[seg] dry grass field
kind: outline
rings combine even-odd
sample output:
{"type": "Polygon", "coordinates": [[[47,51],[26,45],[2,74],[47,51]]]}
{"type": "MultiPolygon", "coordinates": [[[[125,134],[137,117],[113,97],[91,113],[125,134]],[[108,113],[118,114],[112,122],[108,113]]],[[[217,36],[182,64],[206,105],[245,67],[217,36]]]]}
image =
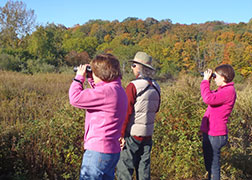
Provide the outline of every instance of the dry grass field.
{"type": "MultiPolygon", "coordinates": [[[[68,96],[68,90],[73,78],[74,74],[44,74],[26,75],[21,73],[0,71],[0,168],[0,179],[78,179],[81,160],[83,152],[83,144],[82,140],[84,128],[84,123],[85,111],[73,107],[69,105],[68,96]]],[[[155,130],[153,138],[154,142],[152,153],[152,179],[167,179],[172,180],[185,179],[189,180],[204,179],[206,175],[204,167],[201,145],[201,137],[199,133],[199,129],[201,118],[207,106],[201,100],[199,85],[202,78],[193,77],[184,75],[171,83],[161,83],[162,92],[161,94],[162,98],[160,111],[157,116],[155,130]]],[[[247,180],[252,179],[252,148],[251,144],[252,140],[252,85],[251,79],[240,84],[236,83],[237,97],[237,101],[230,120],[229,127],[229,144],[223,148],[222,157],[222,180],[247,180]]],[[[124,87],[130,80],[126,78],[122,80],[124,87]]]]}

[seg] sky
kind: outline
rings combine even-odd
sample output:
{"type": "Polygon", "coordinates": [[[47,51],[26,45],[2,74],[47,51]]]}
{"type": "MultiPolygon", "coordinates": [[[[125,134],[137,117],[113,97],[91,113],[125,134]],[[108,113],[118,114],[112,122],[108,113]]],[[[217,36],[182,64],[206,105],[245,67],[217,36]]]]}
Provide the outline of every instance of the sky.
{"type": "MultiPolygon", "coordinates": [[[[194,23],[198,24],[207,22],[208,21],[222,21],[226,23],[239,23],[241,22],[248,23],[252,16],[252,0],[22,0],[26,5],[27,9],[31,9],[34,10],[36,17],[36,22],[40,25],[45,25],[48,23],[61,24],[67,27],[72,27],[78,24],[82,25],[89,21],[98,19],[111,21],[118,20],[120,22],[129,17],[135,17],[144,20],[149,17],[153,18],[159,21],[167,19],[171,20],[173,24],[177,23],[184,24],[190,24],[194,23]]],[[[4,6],[8,0],[0,0],[0,7],[4,6]]]]}

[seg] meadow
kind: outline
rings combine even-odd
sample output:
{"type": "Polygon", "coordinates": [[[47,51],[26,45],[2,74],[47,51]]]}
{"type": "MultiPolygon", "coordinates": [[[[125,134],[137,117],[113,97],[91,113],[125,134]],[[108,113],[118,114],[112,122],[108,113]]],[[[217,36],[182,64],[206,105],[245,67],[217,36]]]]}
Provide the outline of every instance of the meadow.
{"type": "MultiPolygon", "coordinates": [[[[13,179],[17,180],[30,179],[34,180],[41,179],[45,180],[50,179],[78,179],[81,160],[83,152],[83,140],[85,111],[73,107],[69,104],[68,95],[68,89],[75,74],[67,73],[58,74],[48,73],[30,75],[14,72],[0,71],[0,179],[13,179]]],[[[206,108],[201,98],[199,86],[202,78],[186,75],[180,75],[177,79],[169,82],[160,82],[161,88],[161,107],[156,119],[155,131],[153,137],[153,146],[151,160],[151,176],[153,180],[194,180],[206,178],[201,143],[201,135],[199,131],[200,122],[206,108]]],[[[243,82],[236,83],[237,99],[234,109],[230,118],[229,129],[229,143],[223,148],[222,155],[222,180],[252,180],[252,111],[252,86],[251,79],[248,79],[243,82]]],[[[123,86],[126,86],[131,79],[125,75],[123,81],[123,86]]]]}

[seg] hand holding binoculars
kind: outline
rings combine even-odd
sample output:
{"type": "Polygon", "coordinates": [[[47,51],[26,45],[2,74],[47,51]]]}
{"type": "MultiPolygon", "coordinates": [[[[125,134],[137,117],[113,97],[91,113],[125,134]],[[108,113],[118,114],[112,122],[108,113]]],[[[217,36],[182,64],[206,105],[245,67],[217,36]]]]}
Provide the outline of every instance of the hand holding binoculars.
{"type": "MultiPolygon", "coordinates": [[[[211,78],[216,78],[216,74],[214,73],[212,73],[211,78]]],[[[202,72],[200,73],[201,77],[204,77],[204,72],[202,72]]]]}
{"type": "MultiPolygon", "coordinates": [[[[92,72],[91,67],[90,66],[86,66],[86,72],[92,72]]],[[[75,72],[77,72],[78,68],[76,65],[73,70],[75,72]]]]}

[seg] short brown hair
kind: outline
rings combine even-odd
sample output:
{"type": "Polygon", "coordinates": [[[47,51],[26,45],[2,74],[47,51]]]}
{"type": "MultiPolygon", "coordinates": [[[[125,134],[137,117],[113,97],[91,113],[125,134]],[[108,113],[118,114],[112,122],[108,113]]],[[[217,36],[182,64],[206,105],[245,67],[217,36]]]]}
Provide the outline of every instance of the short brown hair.
{"type": "Polygon", "coordinates": [[[106,54],[102,54],[98,55],[90,62],[91,68],[94,74],[102,80],[108,82],[115,80],[119,77],[121,78],[122,77],[120,69],[120,64],[118,60],[114,55],[108,53],[106,54]]]}
{"type": "Polygon", "coordinates": [[[225,82],[228,83],[232,81],[235,76],[235,72],[231,65],[227,64],[222,64],[224,65],[221,65],[215,68],[215,72],[216,72],[220,75],[225,78],[225,82]]]}

